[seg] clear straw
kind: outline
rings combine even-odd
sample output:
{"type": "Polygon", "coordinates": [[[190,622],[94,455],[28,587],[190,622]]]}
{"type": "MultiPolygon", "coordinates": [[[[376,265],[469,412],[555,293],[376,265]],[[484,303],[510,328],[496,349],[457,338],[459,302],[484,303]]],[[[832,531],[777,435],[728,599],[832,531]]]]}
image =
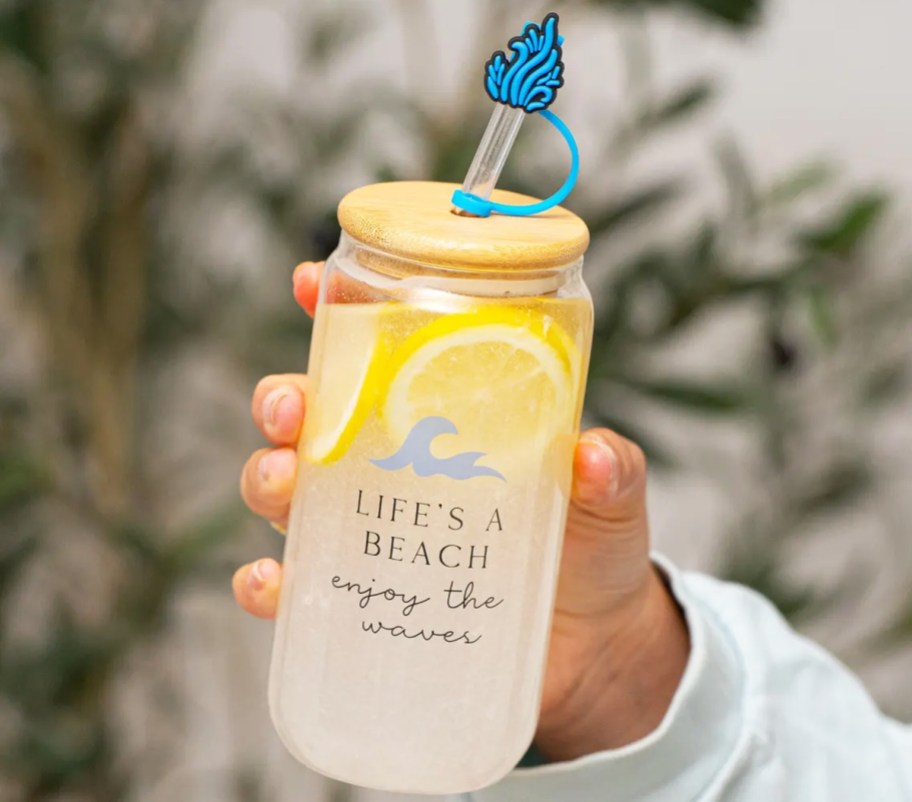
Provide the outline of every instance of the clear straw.
{"type": "MultiPolygon", "coordinates": [[[[495,103],[495,108],[462,185],[463,192],[473,194],[486,200],[490,198],[492,192],[496,185],[526,114],[522,108],[514,108],[501,103],[495,103]]],[[[453,206],[452,212],[462,215],[469,215],[463,210],[453,206]]]]}

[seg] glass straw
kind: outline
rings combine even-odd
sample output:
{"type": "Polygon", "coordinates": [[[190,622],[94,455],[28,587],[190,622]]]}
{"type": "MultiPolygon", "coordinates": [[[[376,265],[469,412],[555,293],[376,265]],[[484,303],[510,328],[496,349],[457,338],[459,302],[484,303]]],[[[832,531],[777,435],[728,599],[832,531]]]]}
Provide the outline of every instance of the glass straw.
{"type": "MultiPolygon", "coordinates": [[[[489,199],[496,185],[523,121],[527,113],[521,108],[516,108],[500,103],[495,103],[495,108],[462,185],[463,192],[473,194],[485,200],[489,199]]],[[[457,214],[470,216],[463,210],[453,206],[452,211],[457,214]]]]}

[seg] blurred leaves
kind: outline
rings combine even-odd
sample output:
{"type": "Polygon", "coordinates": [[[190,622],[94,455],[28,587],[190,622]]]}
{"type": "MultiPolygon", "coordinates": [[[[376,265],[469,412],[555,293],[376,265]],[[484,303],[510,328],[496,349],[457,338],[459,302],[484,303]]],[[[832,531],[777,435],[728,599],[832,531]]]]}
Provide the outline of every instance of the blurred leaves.
{"type": "Polygon", "coordinates": [[[48,3],[44,0],[13,0],[0,9],[0,48],[15,54],[40,72],[46,72],[46,56],[41,49],[41,19],[47,12],[48,3]]]}
{"type": "MultiPolygon", "coordinates": [[[[0,659],[0,689],[6,699],[14,705],[25,725],[17,742],[7,753],[7,771],[25,782],[34,795],[50,794],[71,786],[74,778],[89,778],[111,758],[111,735],[102,716],[97,719],[84,715],[88,708],[99,705],[98,683],[110,668],[116,652],[112,635],[107,632],[88,633],[78,625],[65,607],[58,607],[51,636],[38,646],[4,650],[0,659]]],[[[105,791],[113,791],[114,777],[107,777],[104,783],[105,791]]]]}
{"type": "Polygon", "coordinates": [[[863,378],[859,398],[861,409],[877,409],[885,405],[897,402],[907,393],[910,387],[910,368],[907,359],[902,358],[896,361],[889,361],[885,364],[877,366],[871,374],[863,378]]]}
{"type": "Polygon", "coordinates": [[[763,0],[597,0],[598,4],[617,9],[641,9],[666,7],[689,11],[695,11],[705,17],[728,25],[738,29],[748,29],[759,21],[764,5],[763,0]]]}
{"type": "Polygon", "coordinates": [[[690,0],[683,5],[690,5],[710,16],[739,27],[748,27],[758,22],[763,5],[762,0],[690,0]]]}
{"type": "Polygon", "coordinates": [[[729,546],[725,559],[725,575],[728,580],[751,588],[774,602],[781,613],[791,620],[807,613],[818,600],[813,590],[785,579],[781,558],[777,550],[769,548],[769,538],[764,531],[753,531],[752,526],[745,526],[744,531],[736,533],[733,543],[729,546]]]}
{"type": "Polygon", "coordinates": [[[746,158],[737,142],[726,136],[715,146],[715,155],[719,169],[724,181],[728,196],[728,224],[734,222],[748,228],[752,227],[757,223],[755,218],[758,204],[758,193],[746,158]]]}
{"type": "Polygon", "coordinates": [[[789,205],[802,199],[809,194],[832,185],[836,175],[833,165],[827,162],[813,161],[800,167],[791,173],[775,181],[769,189],[766,196],[767,203],[773,207],[780,205],[789,205]]]}
{"type": "Polygon", "coordinates": [[[847,257],[864,243],[887,210],[889,203],[889,197],[879,190],[860,194],[849,201],[831,220],[809,229],[800,231],[797,236],[798,242],[807,249],[834,256],[847,257]]]}
{"type": "Polygon", "coordinates": [[[817,285],[809,288],[805,296],[812,328],[820,343],[829,348],[835,346],[838,340],[838,328],[837,313],[834,307],[834,300],[832,296],[823,286],[817,285]]]}
{"type": "Polygon", "coordinates": [[[668,378],[660,380],[651,380],[640,378],[634,381],[625,383],[643,397],[674,406],[679,409],[705,415],[715,415],[749,411],[750,399],[746,392],[734,382],[708,381],[702,382],[685,379],[668,378]]]}
{"type": "Polygon", "coordinates": [[[324,64],[334,57],[338,57],[346,49],[353,47],[371,26],[371,16],[362,9],[360,13],[342,8],[336,8],[332,12],[324,13],[310,19],[304,29],[303,50],[315,64],[324,64]]]}
{"type": "MultiPolygon", "coordinates": [[[[34,536],[24,536],[20,533],[17,537],[5,539],[0,548],[0,604],[5,601],[9,592],[13,587],[17,578],[24,569],[28,561],[36,552],[38,545],[38,539],[34,536]]],[[[2,639],[2,630],[0,630],[0,639],[2,639]]]]}
{"type": "Polygon", "coordinates": [[[812,484],[796,495],[794,504],[796,516],[803,518],[812,515],[826,515],[838,510],[847,508],[863,500],[876,485],[876,478],[870,466],[863,462],[846,461],[832,463],[819,475],[815,477],[812,484]]]}
{"type": "Polygon", "coordinates": [[[34,501],[51,486],[50,476],[46,466],[42,464],[32,453],[25,451],[12,451],[0,450],[0,514],[28,504],[34,501]]]}
{"type": "Polygon", "coordinates": [[[694,114],[708,105],[715,95],[715,88],[712,81],[702,78],[684,86],[669,96],[642,110],[635,117],[632,124],[633,134],[637,136],[656,132],[691,119],[694,114]]]}
{"type": "Polygon", "coordinates": [[[611,200],[604,204],[593,217],[586,219],[592,235],[608,235],[625,226],[634,225],[638,222],[652,220],[676,201],[680,200],[686,194],[687,184],[681,179],[663,179],[645,187],[635,190],[616,200],[611,200]]]}
{"type": "MultiPolygon", "coordinates": [[[[594,253],[612,253],[615,242],[635,229],[640,247],[622,249],[595,298],[598,313],[587,409],[591,422],[609,426],[643,444],[653,469],[686,469],[688,461],[644,425],[657,414],[672,415],[679,424],[696,417],[705,424],[727,420],[754,435],[753,464],[716,465],[713,457],[710,472],[722,487],[744,481],[751,490],[732,490],[743,523],[734,528],[718,566],[719,574],[758,589],[790,617],[809,616],[860,597],[865,587],[849,583],[830,589],[803,587],[788,578],[787,547],[793,550],[811,523],[830,520],[874,502],[883,480],[862,419],[850,417],[833,427],[834,405],[860,416],[904,400],[908,369],[907,353],[877,347],[912,315],[912,289],[896,281],[896,302],[860,317],[854,310],[878,266],[865,263],[879,243],[880,224],[891,207],[884,191],[841,186],[833,165],[815,159],[765,183],[737,141],[723,136],[711,149],[726,195],[721,210],[694,212],[669,235],[660,231],[667,221],[684,218],[681,208],[693,201],[688,173],[652,176],[648,185],[630,188],[605,181],[609,191],[579,211],[591,225],[594,253]],[[733,313],[756,320],[755,343],[734,363],[730,358],[692,378],[674,364],[679,344],[719,316],[733,313]]],[[[636,80],[636,109],[612,140],[625,158],[636,157],[651,135],[689,120],[713,98],[713,81],[701,79],[666,96],[649,80],[636,80]]],[[[629,66],[639,76],[653,73],[639,50],[629,66]]],[[[713,343],[703,343],[704,352],[712,354],[713,343]]]]}
{"type": "Polygon", "coordinates": [[[117,734],[111,724],[111,695],[130,652],[160,629],[176,593],[239,529],[243,516],[239,500],[204,514],[197,525],[182,532],[164,523],[168,505],[149,505],[146,424],[139,416],[140,389],[152,383],[154,355],[178,360],[200,338],[211,335],[217,298],[211,293],[194,306],[174,290],[176,258],[168,222],[177,209],[186,215],[187,183],[192,172],[182,165],[179,143],[167,121],[180,109],[193,31],[205,4],[196,0],[181,4],[121,0],[113,5],[93,0],[76,7],[67,0],[7,0],[0,9],[0,162],[0,218],[27,222],[2,228],[3,276],[16,293],[17,324],[39,344],[24,357],[35,365],[18,386],[0,386],[0,598],[12,607],[23,594],[39,594],[48,616],[23,637],[18,612],[0,622],[1,797],[11,777],[28,802],[68,797],[104,801],[122,798],[129,783],[122,773],[117,734]],[[98,576],[57,578],[62,564],[73,570],[67,550],[77,550],[98,576]],[[98,623],[85,614],[84,601],[105,611],[98,623]],[[68,583],[85,583],[74,604],[68,583]]]}

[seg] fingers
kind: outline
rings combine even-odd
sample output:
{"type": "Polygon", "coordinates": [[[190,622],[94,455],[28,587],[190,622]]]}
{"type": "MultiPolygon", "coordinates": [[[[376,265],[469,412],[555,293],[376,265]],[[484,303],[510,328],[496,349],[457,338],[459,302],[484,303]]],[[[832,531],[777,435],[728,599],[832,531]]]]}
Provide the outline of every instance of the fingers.
{"type": "Polygon", "coordinates": [[[616,541],[627,535],[642,536],[645,542],[647,528],[645,502],[646,480],[646,461],[642,451],[636,444],[607,429],[593,429],[582,434],[575,451],[573,486],[567,529],[577,536],[602,542],[616,541]]]}
{"type": "Polygon", "coordinates": [[[276,445],[295,445],[299,439],[305,413],[307,378],[304,374],[279,374],[262,378],[253,392],[251,411],[254,422],[267,439],[276,445]]]}
{"type": "Polygon", "coordinates": [[[299,439],[305,412],[305,392],[307,377],[299,374],[285,374],[266,377],[260,381],[253,394],[252,415],[257,426],[266,437],[281,448],[259,450],[252,455],[242,471],[241,482],[242,497],[253,512],[266,518],[276,524],[283,525],[287,518],[296,475],[296,454],[293,447],[299,439]]]}
{"type": "Polygon", "coordinates": [[[290,448],[260,449],[251,456],[245,465],[241,477],[241,496],[252,512],[280,525],[284,525],[287,520],[296,477],[297,457],[295,450],[290,448]]]}
{"type": "MultiPolygon", "coordinates": [[[[297,456],[293,448],[300,436],[305,412],[306,376],[295,374],[267,376],[256,386],[252,401],[252,416],[258,428],[278,449],[259,449],[247,461],[241,474],[241,495],[250,509],[280,528],[286,524],[296,476],[297,456]]],[[[270,619],[275,617],[281,578],[281,566],[273,560],[265,559],[240,567],[232,579],[233,592],[240,606],[255,616],[270,619]]],[[[312,316],[316,306],[323,263],[306,262],[297,266],[293,275],[294,296],[298,303],[312,316]]]]}
{"type": "Polygon", "coordinates": [[[581,435],[574,457],[574,473],[573,496],[576,503],[590,510],[595,514],[617,519],[620,507],[626,502],[638,503],[646,485],[646,459],[639,446],[610,430],[602,428],[589,430],[581,435]]]}
{"type": "Polygon", "coordinates": [[[236,602],[247,612],[262,619],[273,619],[276,615],[278,600],[282,577],[282,566],[273,559],[262,559],[240,567],[235,573],[232,580],[232,587],[236,602]]]}
{"type": "Polygon", "coordinates": [[[324,266],[324,262],[303,262],[296,267],[293,274],[293,290],[296,301],[310,316],[314,316],[318,296],[320,279],[324,266]]]}
{"type": "Polygon", "coordinates": [[[645,501],[646,479],[646,462],[640,447],[608,429],[595,429],[582,434],[574,456],[574,478],[558,590],[558,609],[580,616],[600,615],[617,608],[645,587],[650,571],[648,526],[645,501]]]}

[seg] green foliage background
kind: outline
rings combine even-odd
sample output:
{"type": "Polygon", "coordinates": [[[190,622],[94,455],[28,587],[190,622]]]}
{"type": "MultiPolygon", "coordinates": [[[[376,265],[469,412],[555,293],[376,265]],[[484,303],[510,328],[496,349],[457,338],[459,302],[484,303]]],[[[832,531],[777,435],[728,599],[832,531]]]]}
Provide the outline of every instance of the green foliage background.
{"type": "MultiPolygon", "coordinates": [[[[213,358],[224,385],[183,423],[213,456],[239,469],[250,441],[231,430],[246,393],[261,374],[301,367],[309,329],[276,273],[257,279],[276,288],[252,295],[242,267],[227,271],[206,243],[228,224],[211,210],[225,198],[262,233],[237,260],[270,264],[326,255],[337,241],[332,202],[312,187],[354,159],[377,178],[461,179],[489,109],[472,81],[445,112],[434,111],[381,80],[324,109],[266,95],[246,99],[236,111],[238,126],[204,148],[193,147],[187,97],[197,36],[209,5],[203,0],[2,0],[0,19],[0,293],[12,318],[2,325],[0,404],[0,791],[18,800],[115,800],[130,794],[134,767],[125,762],[110,700],[131,658],[161,637],[177,594],[191,583],[214,582],[225,588],[232,562],[250,551],[249,519],[229,487],[179,505],[161,474],[171,472],[202,481],[207,470],[186,453],[162,467],[159,427],[177,390],[175,366],[213,358]],[[379,153],[364,152],[363,126],[371,123],[413,143],[421,158],[408,174],[379,153]],[[66,558],[60,550],[92,563],[83,574],[66,558]],[[263,157],[274,149],[283,155],[278,168],[263,157]]],[[[879,187],[845,188],[830,164],[809,163],[773,180],[755,175],[733,141],[711,142],[726,203],[674,226],[666,224],[696,192],[687,170],[626,190],[608,190],[604,177],[657,137],[686,125],[717,97],[713,75],[667,91],[654,89],[645,40],[632,36],[627,52],[628,103],[619,118],[605,120],[603,164],[593,161],[571,206],[591,224],[594,255],[621,241],[637,242],[619,261],[588,266],[599,310],[587,412],[591,422],[614,427],[645,446],[654,469],[675,472],[700,468],[645,422],[670,413],[680,426],[733,427],[756,447],[753,460],[733,467],[741,515],[716,571],[757,588],[800,624],[852,600],[860,585],[826,588],[796,580],[788,568],[789,548],[815,525],[876,501],[885,481],[869,434],[879,418],[906,398],[909,356],[897,335],[912,309],[912,283],[907,276],[880,269],[877,233],[892,200],[879,187]],[[732,309],[749,309],[756,331],[737,368],[698,379],[675,365],[674,349],[708,318],[732,309]],[[823,400],[839,406],[839,427],[822,426],[818,411],[823,400]]],[[[762,0],[581,0],[556,4],[561,12],[638,20],[654,6],[700,16],[745,37],[762,21],[762,0]]],[[[366,21],[343,5],[337,12],[304,14],[298,46],[301,74],[318,78],[358,42],[366,21]]],[[[530,13],[529,4],[501,2],[479,26],[479,53],[491,52],[530,13]]],[[[861,649],[896,648],[912,639],[912,594],[898,603],[861,649]]],[[[503,184],[536,194],[543,179],[531,186],[521,150],[512,161],[503,184]]],[[[421,31],[421,8],[400,2],[405,30],[421,31]]],[[[238,798],[264,798],[239,781],[238,798]]]]}

